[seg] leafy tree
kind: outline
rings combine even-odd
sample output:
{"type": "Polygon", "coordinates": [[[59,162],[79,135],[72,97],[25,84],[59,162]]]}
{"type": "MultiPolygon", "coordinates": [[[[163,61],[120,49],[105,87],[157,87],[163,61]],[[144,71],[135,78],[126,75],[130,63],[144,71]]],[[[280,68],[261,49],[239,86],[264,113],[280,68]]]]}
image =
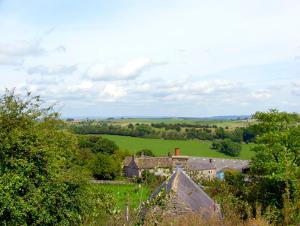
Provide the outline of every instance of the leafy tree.
{"type": "Polygon", "coordinates": [[[80,148],[89,148],[92,152],[97,153],[111,154],[115,154],[116,152],[119,148],[114,141],[108,140],[110,139],[102,138],[101,136],[97,136],[93,135],[91,136],[83,136],[81,137],[79,145],[80,145],[80,148]]]}
{"type": "Polygon", "coordinates": [[[220,139],[224,139],[228,136],[227,135],[223,127],[218,127],[215,132],[216,134],[216,138],[220,139]]]}
{"type": "Polygon", "coordinates": [[[217,140],[213,141],[211,148],[219,150],[221,152],[231,156],[238,156],[240,154],[241,148],[241,144],[239,143],[234,142],[227,138],[222,140],[217,140]]]}
{"type": "Polygon", "coordinates": [[[222,140],[214,140],[212,143],[211,148],[214,149],[220,150],[221,148],[221,144],[222,140]]]}
{"type": "Polygon", "coordinates": [[[59,116],[49,108],[42,108],[40,98],[38,97],[32,97],[29,92],[26,97],[22,98],[14,93],[14,91],[7,91],[0,100],[0,222],[4,225],[75,225],[80,224],[87,207],[83,188],[84,183],[80,177],[80,173],[74,173],[74,160],[76,159],[77,143],[76,137],[66,131],[59,129],[62,122],[56,118],[59,116]]]}
{"type": "Polygon", "coordinates": [[[243,136],[243,141],[247,143],[252,142],[254,141],[257,134],[257,128],[256,130],[257,125],[251,125],[249,126],[245,128],[244,127],[243,136]]]}
{"type": "Polygon", "coordinates": [[[243,140],[243,135],[244,129],[242,128],[236,128],[235,130],[228,134],[230,135],[228,136],[230,140],[231,139],[234,143],[235,142],[241,143],[243,140]]]}
{"type": "Polygon", "coordinates": [[[100,153],[97,153],[92,163],[92,170],[93,176],[97,179],[105,179],[110,180],[114,179],[118,176],[120,175],[121,170],[121,166],[120,161],[117,157],[100,153]]]}
{"type": "Polygon", "coordinates": [[[258,122],[257,127],[259,134],[256,138],[257,145],[253,149],[256,153],[251,162],[251,168],[252,180],[254,181],[253,190],[255,190],[255,197],[252,198],[262,203],[265,208],[268,206],[273,206],[280,209],[285,209],[288,203],[292,204],[295,208],[292,212],[284,216],[284,221],[288,217],[292,217],[294,221],[300,222],[300,209],[299,205],[300,191],[299,193],[300,186],[299,182],[300,176],[300,124],[299,126],[300,116],[294,113],[279,112],[278,110],[271,110],[268,112],[258,112],[253,116],[258,122]]]}

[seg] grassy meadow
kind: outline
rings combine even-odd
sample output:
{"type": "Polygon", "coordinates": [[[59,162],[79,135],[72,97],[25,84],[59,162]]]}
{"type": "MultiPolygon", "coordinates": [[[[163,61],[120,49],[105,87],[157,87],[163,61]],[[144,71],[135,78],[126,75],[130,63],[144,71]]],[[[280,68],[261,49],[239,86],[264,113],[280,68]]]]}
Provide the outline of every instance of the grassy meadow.
{"type": "Polygon", "coordinates": [[[173,124],[177,124],[184,123],[188,124],[209,125],[215,125],[219,127],[227,127],[231,129],[233,129],[237,127],[245,127],[254,122],[251,120],[215,120],[193,119],[173,118],[155,118],[151,119],[141,118],[125,118],[127,119],[123,119],[103,120],[106,122],[117,125],[127,125],[130,123],[134,124],[138,123],[143,124],[160,123],[173,124]]]}
{"type": "MultiPolygon", "coordinates": [[[[195,156],[215,157],[222,158],[233,158],[210,148],[212,141],[187,140],[164,140],[160,139],[140,138],[124,136],[110,135],[101,135],[101,136],[109,139],[115,141],[117,145],[121,148],[129,151],[133,153],[142,149],[149,149],[153,151],[155,155],[160,156],[166,156],[169,152],[173,153],[175,147],[180,147],[182,155],[195,156]]],[[[249,159],[255,154],[250,151],[251,145],[249,144],[243,144],[241,153],[238,159],[249,159]]]]}
{"type": "Polygon", "coordinates": [[[125,209],[127,202],[131,208],[136,208],[141,204],[139,203],[147,200],[151,193],[150,189],[144,185],[134,184],[93,184],[93,189],[98,190],[104,191],[111,194],[114,198],[116,202],[118,209],[123,210],[125,209]]]}

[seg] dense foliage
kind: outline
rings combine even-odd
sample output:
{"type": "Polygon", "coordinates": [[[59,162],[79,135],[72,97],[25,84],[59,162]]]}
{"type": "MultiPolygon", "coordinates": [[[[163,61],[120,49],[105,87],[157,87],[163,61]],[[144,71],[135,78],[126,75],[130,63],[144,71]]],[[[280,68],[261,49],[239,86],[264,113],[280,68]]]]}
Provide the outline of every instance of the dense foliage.
{"type": "Polygon", "coordinates": [[[79,138],[79,144],[80,148],[84,149],[85,148],[89,148],[92,152],[97,153],[102,152],[100,153],[107,154],[115,154],[119,148],[114,142],[108,139],[104,138],[103,138],[100,136],[84,136],[79,138]]]}
{"type": "Polygon", "coordinates": [[[152,150],[148,149],[143,149],[141,150],[136,152],[136,156],[146,156],[155,157],[154,152],[153,154],[152,150]]]}
{"type": "Polygon", "coordinates": [[[111,140],[94,135],[86,135],[84,136],[80,136],[79,139],[80,154],[82,162],[82,166],[89,168],[93,176],[97,179],[105,179],[110,180],[115,178],[121,175],[121,165],[123,158],[129,154],[126,152],[120,151],[118,146],[111,140]]]}
{"type": "Polygon", "coordinates": [[[106,154],[98,153],[97,153],[93,159],[91,167],[93,175],[96,179],[102,179],[111,180],[116,178],[116,177],[121,175],[121,167],[120,160],[115,156],[111,156],[106,154]]]}
{"type": "Polygon", "coordinates": [[[229,208],[237,215],[244,219],[251,217],[257,217],[260,213],[265,220],[276,225],[300,225],[300,219],[300,123],[300,116],[297,114],[282,112],[276,110],[272,110],[268,112],[258,112],[253,116],[258,122],[255,127],[257,135],[255,140],[256,144],[253,149],[255,155],[251,162],[249,175],[245,176],[237,172],[225,172],[225,182],[215,181],[207,184],[209,194],[216,198],[223,208],[223,213],[226,215],[229,208]]]}
{"type": "Polygon", "coordinates": [[[216,149],[221,152],[234,157],[239,156],[240,152],[241,152],[241,148],[242,148],[240,143],[234,142],[231,140],[227,138],[226,138],[222,140],[217,140],[213,141],[212,145],[212,149],[216,149]]]}
{"type": "Polygon", "coordinates": [[[242,142],[253,142],[257,134],[256,126],[255,124],[248,127],[239,127],[232,129],[220,127],[213,125],[190,124],[186,123],[169,124],[165,123],[139,124],[140,123],[124,125],[110,123],[105,121],[88,120],[74,123],[72,122],[69,126],[75,133],[80,134],[105,134],[127,136],[147,138],[154,138],[172,140],[192,140],[190,139],[207,140],[223,139],[227,138],[235,142],[241,143],[242,142]]]}
{"type": "Polygon", "coordinates": [[[257,127],[259,129],[260,135],[256,138],[257,145],[253,150],[256,154],[251,163],[251,173],[253,184],[253,188],[256,192],[253,199],[261,202],[264,208],[271,207],[274,209],[281,209],[283,217],[284,224],[288,224],[296,222],[300,224],[300,137],[300,117],[298,114],[282,112],[276,110],[272,110],[269,112],[258,112],[253,116],[260,122],[257,127]]]}
{"type": "Polygon", "coordinates": [[[75,170],[74,160],[76,159],[77,143],[76,137],[68,132],[60,129],[62,123],[57,118],[57,114],[52,112],[50,108],[42,108],[39,97],[32,97],[29,93],[26,98],[21,98],[8,90],[0,100],[0,221],[2,225],[75,225],[80,223],[86,211],[87,205],[84,190],[84,183],[81,179],[79,172],[75,170]]]}

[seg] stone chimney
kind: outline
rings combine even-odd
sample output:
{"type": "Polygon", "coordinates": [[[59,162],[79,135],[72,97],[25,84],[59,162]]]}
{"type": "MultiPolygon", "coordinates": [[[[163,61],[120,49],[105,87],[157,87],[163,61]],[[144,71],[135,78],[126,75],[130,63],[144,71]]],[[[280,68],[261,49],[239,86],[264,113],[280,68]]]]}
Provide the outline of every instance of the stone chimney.
{"type": "Polygon", "coordinates": [[[180,148],[175,148],[175,156],[180,156],[180,148]]]}
{"type": "Polygon", "coordinates": [[[211,159],[209,159],[209,163],[212,163],[213,160],[211,159]]]}

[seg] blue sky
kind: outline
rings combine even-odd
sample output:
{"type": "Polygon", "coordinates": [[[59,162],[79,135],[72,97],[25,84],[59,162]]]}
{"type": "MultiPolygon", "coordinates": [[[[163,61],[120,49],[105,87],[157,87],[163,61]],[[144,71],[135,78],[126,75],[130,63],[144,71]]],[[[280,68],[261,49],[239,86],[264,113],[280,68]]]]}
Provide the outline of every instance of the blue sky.
{"type": "Polygon", "coordinates": [[[248,114],[272,108],[288,111],[300,112],[300,2],[296,0],[255,0],[251,1],[233,0],[224,1],[178,0],[162,0],[142,1],[138,0],[100,1],[80,1],[70,0],[32,1],[0,0],[0,89],[2,93],[5,88],[15,88],[17,92],[22,93],[27,90],[39,95],[50,104],[55,103],[62,115],[82,117],[93,116],[187,116],[196,117],[218,115],[248,114]]]}

